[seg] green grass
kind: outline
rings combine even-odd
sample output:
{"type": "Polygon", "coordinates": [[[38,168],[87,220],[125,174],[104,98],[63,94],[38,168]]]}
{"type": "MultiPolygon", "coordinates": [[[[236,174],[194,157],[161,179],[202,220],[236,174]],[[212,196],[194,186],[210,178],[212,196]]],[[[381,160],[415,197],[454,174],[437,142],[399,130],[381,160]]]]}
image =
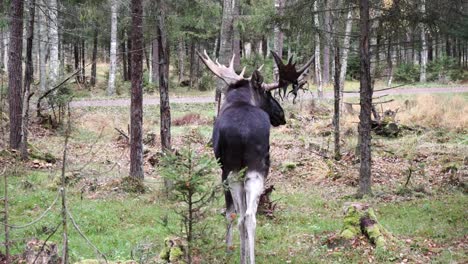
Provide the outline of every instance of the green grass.
{"type": "MultiPolygon", "coordinates": [[[[262,216],[258,217],[257,242],[257,259],[259,263],[306,263],[333,262],[356,263],[361,261],[360,251],[329,254],[326,247],[322,245],[328,234],[339,232],[342,222],[342,206],[344,201],[324,199],[321,188],[302,188],[292,192],[284,190],[279,186],[272,199],[279,200],[279,208],[274,219],[268,219],[262,216]]],[[[140,244],[150,242],[156,248],[161,248],[164,238],[171,234],[170,230],[178,230],[177,218],[171,210],[171,204],[155,189],[144,195],[118,194],[110,193],[108,197],[99,199],[81,198],[80,190],[72,187],[67,192],[69,208],[83,231],[96,246],[112,260],[131,259],[131,251],[140,244]],[[168,217],[168,229],[163,224],[162,218],[168,217]]],[[[441,197],[433,197],[405,202],[375,205],[382,224],[397,237],[411,238],[417,241],[432,239],[441,244],[449,243],[454,240],[463,238],[467,233],[468,220],[466,212],[467,196],[459,193],[441,197]]],[[[28,222],[37,217],[52,201],[57,191],[50,187],[52,179],[47,172],[28,171],[19,176],[9,177],[10,205],[10,223],[18,225],[28,222]],[[33,184],[33,189],[24,189],[22,184],[25,180],[33,184]]],[[[207,220],[211,233],[201,255],[210,259],[210,263],[238,263],[238,251],[232,255],[225,255],[223,242],[224,230],[224,217],[214,213],[207,220]]],[[[41,221],[27,229],[12,230],[12,240],[36,237],[44,239],[48,234],[60,221],[59,203],[51,213],[41,221]]],[[[71,256],[73,260],[95,258],[93,251],[79,236],[74,230],[69,233],[70,240],[71,256]]],[[[459,252],[451,253],[445,248],[440,257],[442,262],[448,258],[461,258],[465,256],[459,252]]],[[[13,252],[20,253],[24,245],[24,241],[14,243],[13,252]]],[[[212,212],[218,212],[222,204],[221,198],[213,206],[212,212]]],[[[61,243],[60,229],[50,240],[61,243]]]]}

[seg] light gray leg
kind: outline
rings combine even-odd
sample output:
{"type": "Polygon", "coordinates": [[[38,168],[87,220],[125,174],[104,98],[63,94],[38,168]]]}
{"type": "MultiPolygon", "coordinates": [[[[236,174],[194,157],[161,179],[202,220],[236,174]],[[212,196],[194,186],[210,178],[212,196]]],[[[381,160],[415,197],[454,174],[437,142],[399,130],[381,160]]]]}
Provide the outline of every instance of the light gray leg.
{"type": "Polygon", "coordinates": [[[229,181],[229,186],[236,212],[237,212],[239,233],[240,239],[240,246],[241,264],[245,264],[247,259],[246,250],[246,243],[245,239],[246,237],[246,233],[244,223],[246,206],[244,186],[243,182],[238,180],[237,172],[231,172],[228,177],[229,181]]]}
{"type": "Polygon", "coordinates": [[[255,242],[256,220],[256,215],[259,199],[263,192],[264,186],[264,176],[260,173],[255,171],[247,172],[246,179],[245,187],[246,195],[246,205],[247,207],[245,215],[245,226],[247,234],[249,252],[250,262],[251,264],[255,264],[255,242]]]}
{"type": "Polygon", "coordinates": [[[235,208],[234,206],[229,206],[231,207],[226,209],[227,230],[226,237],[226,241],[227,249],[226,249],[228,253],[231,253],[233,248],[232,239],[233,232],[232,226],[233,228],[233,223],[236,217],[236,213],[235,208]]]}

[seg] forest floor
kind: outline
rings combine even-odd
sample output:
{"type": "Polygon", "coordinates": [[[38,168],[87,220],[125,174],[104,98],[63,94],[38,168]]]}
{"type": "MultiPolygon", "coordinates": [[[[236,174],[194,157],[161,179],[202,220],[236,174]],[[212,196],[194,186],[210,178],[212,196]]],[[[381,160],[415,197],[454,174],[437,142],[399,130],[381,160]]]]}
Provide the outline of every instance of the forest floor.
{"type": "MultiPolygon", "coordinates": [[[[468,92],[468,86],[452,86],[448,87],[433,87],[429,88],[425,87],[408,87],[383,91],[376,91],[373,96],[392,95],[399,95],[445,93],[464,93],[468,92]]],[[[80,98],[82,99],[75,100],[71,103],[71,107],[95,107],[102,106],[100,107],[119,106],[130,106],[130,98],[104,99],[96,99],[80,98]]],[[[170,97],[170,103],[214,103],[214,97],[210,91],[211,94],[207,94],[203,93],[197,96],[174,96],[170,97]]],[[[317,97],[316,93],[305,91],[307,92],[300,91],[298,94],[298,100],[310,100],[317,97]]],[[[143,101],[144,105],[158,105],[160,101],[159,97],[155,97],[150,95],[151,96],[144,96],[143,101]]],[[[348,98],[358,97],[359,93],[345,93],[343,97],[348,98]]],[[[333,92],[324,92],[324,99],[333,99],[333,92]]]]}
{"type": "MultiPolygon", "coordinates": [[[[342,161],[331,159],[333,148],[332,106],[327,102],[300,100],[295,104],[284,102],[288,125],[272,129],[271,142],[271,167],[267,184],[275,187],[271,198],[277,205],[271,218],[260,214],[257,221],[256,255],[258,263],[466,263],[468,259],[468,92],[455,94],[389,95],[394,101],[381,108],[399,110],[396,117],[398,124],[409,126],[412,130],[404,130],[396,139],[373,135],[373,196],[360,201],[368,203],[374,208],[381,223],[397,240],[383,249],[377,249],[362,236],[347,244],[337,245],[331,243],[343,227],[343,207],[346,202],[355,201],[359,168],[354,152],[357,142],[358,111],[346,112],[342,119],[342,161]]],[[[130,193],[123,179],[128,175],[130,150],[126,139],[114,129],[118,128],[126,134],[129,121],[129,106],[118,106],[100,107],[92,105],[72,109],[72,132],[69,144],[66,173],[68,182],[67,197],[70,210],[84,234],[111,260],[132,260],[142,263],[156,263],[165,239],[170,236],[180,236],[181,221],[174,210],[182,205],[166,199],[158,167],[159,139],[159,106],[146,104],[144,111],[145,159],[145,194],[130,193]]],[[[64,129],[49,130],[36,123],[31,128],[31,147],[35,152],[48,153],[57,158],[56,162],[34,158],[26,162],[17,161],[6,150],[0,154],[0,166],[9,177],[10,224],[18,225],[25,224],[40,216],[57,196],[64,140],[64,129]]],[[[208,102],[204,104],[176,102],[170,106],[173,116],[172,139],[174,149],[180,149],[190,143],[196,152],[212,155],[210,141],[215,104],[208,102]]],[[[205,215],[205,220],[197,226],[205,228],[195,245],[194,263],[238,263],[239,236],[235,235],[235,254],[226,254],[224,245],[225,219],[220,213],[223,207],[223,195],[219,195],[205,215]]],[[[34,237],[43,240],[50,236],[50,241],[61,244],[61,230],[52,234],[60,220],[60,206],[56,206],[38,222],[26,228],[11,230],[12,252],[17,255],[24,251],[26,243],[34,237]]],[[[97,258],[92,248],[70,227],[70,254],[72,262],[97,258]]],[[[1,187],[0,196],[5,196],[1,187]]]]}

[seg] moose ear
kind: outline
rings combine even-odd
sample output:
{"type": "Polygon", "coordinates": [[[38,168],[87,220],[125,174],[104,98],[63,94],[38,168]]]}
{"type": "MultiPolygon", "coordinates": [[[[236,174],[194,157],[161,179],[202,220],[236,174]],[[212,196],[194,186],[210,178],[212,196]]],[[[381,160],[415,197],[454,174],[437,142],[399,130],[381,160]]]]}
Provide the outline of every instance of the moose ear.
{"type": "Polygon", "coordinates": [[[262,87],[263,81],[263,77],[258,70],[255,70],[252,75],[251,80],[251,84],[254,89],[261,89],[262,87]]]}

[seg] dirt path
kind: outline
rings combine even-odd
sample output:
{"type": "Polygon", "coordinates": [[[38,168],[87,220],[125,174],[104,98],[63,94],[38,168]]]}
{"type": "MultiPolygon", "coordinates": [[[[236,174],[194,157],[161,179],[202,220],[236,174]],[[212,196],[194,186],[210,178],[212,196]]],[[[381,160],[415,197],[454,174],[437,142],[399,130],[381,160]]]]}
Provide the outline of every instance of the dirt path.
{"type": "MultiPolygon", "coordinates": [[[[394,95],[403,94],[422,94],[445,93],[463,93],[468,92],[468,86],[462,86],[458,87],[424,88],[403,88],[384,91],[374,93],[375,96],[387,94],[394,95]]],[[[71,103],[71,107],[95,107],[130,106],[130,98],[125,99],[115,99],[93,100],[86,100],[74,101],[71,103]]],[[[170,97],[170,103],[214,103],[214,96],[210,97],[203,96],[205,97],[170,97]]],[[[159,105],[160,101],[159,96],[154,98],[144,98],[143,105],[159,105]]],[[[300,94],[301,99],[312,99],[312,94],[310,93],[300,94]]],[[[359,93],[346,93],[344,97],[355,97],[359,96],[359,93]]],[[[327,92],[323,95],[327,98],[333,98],[333,92],[327,92]]],[[[313,96],[316,97],[316,93],[314,92],[313,96]]]]}

